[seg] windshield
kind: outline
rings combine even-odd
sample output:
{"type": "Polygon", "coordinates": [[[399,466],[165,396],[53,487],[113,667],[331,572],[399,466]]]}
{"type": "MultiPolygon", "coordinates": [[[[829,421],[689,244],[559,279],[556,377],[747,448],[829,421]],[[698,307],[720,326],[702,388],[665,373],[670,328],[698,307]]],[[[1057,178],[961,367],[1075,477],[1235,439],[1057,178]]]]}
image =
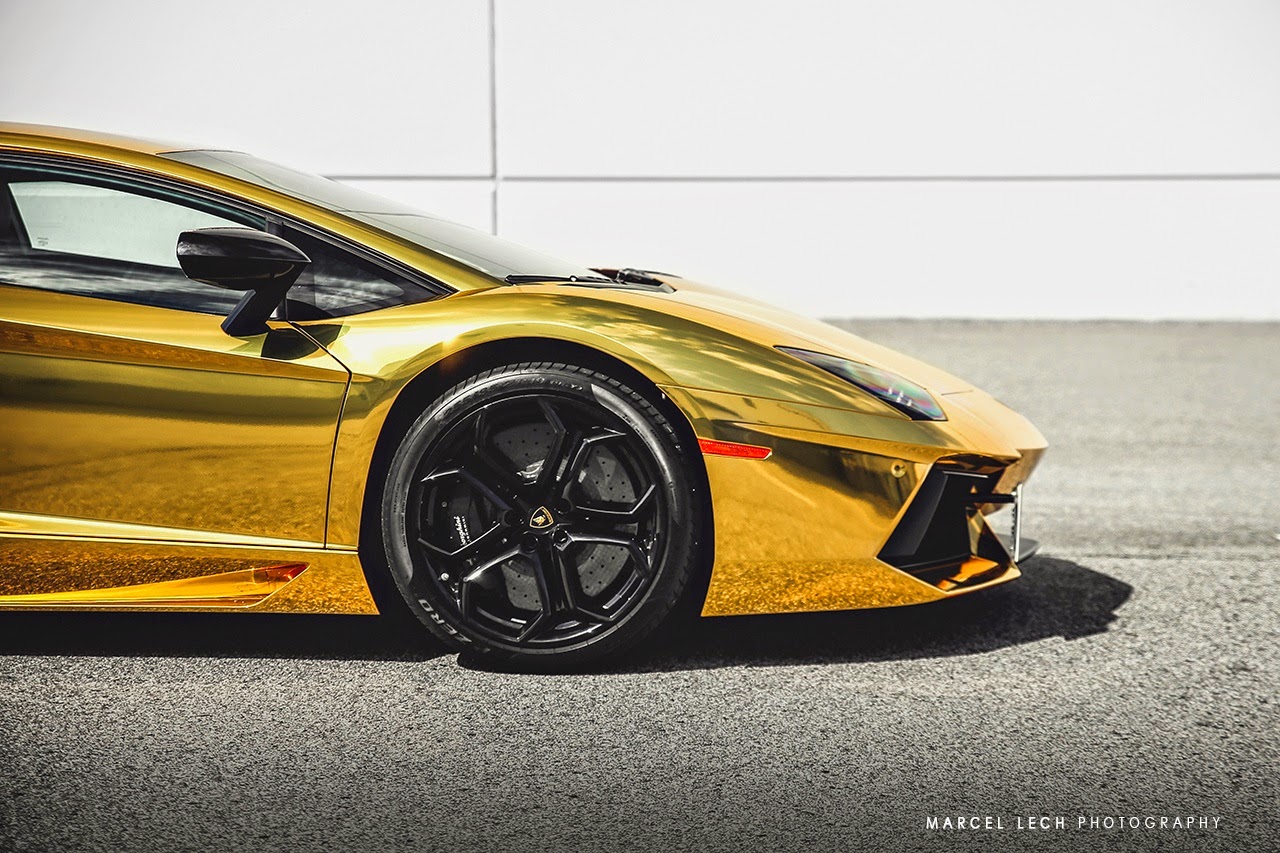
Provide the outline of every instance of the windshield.
{"type": "Polygon", "coordinates": [[[541,253],[493,236],[485,232],[439,218],[410,207],[320,176],[298,171],[238,152],[191,150],[165,153],[161,156],[256,184],[314,204],[415,243],[498,279],[514,276],[528,280],[540,278],[599,278],[597,274],[583,267],[541,253]]]}

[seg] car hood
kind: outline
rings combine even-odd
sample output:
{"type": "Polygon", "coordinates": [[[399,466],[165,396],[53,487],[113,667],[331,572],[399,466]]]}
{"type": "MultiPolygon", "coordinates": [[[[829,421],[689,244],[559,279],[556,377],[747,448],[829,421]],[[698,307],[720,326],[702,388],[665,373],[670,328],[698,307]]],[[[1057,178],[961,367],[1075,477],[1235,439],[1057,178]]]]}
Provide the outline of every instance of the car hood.
{"type": "Polygon", "coordinates": [[[670,292],[652,292],[652,299],[666,303],[664,310],[697,320],[709,320],[708,313],[730,320],[735,331],[768,346],[789,346],[840,356],[895,372],[941,396],[975,390],[972,384],[934,366],[820,321],[790,312],[773,305],[693,281],[672,278],[666,280],[674,289],[670,292]]]}
{"type": "Polygon", "coordinates": [[[596,350],[628,364],[665,391],[697,392],[699,403],[686,412],[693,419],[753,422],[783,413],[805,429],[846,431],[849,435],[884,434],[896,442],[907,441],[1016,459],[1021,449],[1043,446],[1043,439],[1026,420],[968,383],[932,366],[833,327],[763,303],[681,279],[668,279],[665,286],[601,286],[585,283],[533,282],[458,293],[452,297],[379,310],[319,324],[326,329],[327,349],[357,376],[406,383],[432,364],[474,347],[514,340],[551,339],[596,350]],[[913,421],[872,394],[835,375],[776,349],[781,346],[809,349],[859,361],[906,376],[940,398],[947,422],[913,421]],[[835,425],[830,418],[854,418],[835,425]]]}
{"type": "Polygon", "coordinates": [[[935,429],[942,427],[967,447],[996,456],[1029,457],[1023,475],[1028,474],[1046,445],[1044,437],[1028,420],[968,382],[924,362],[814,319],[806,318],[768,304],[684,279],[668,279],[672,292],[650,292],[648,301],[663,301],[665,313],[730,330],[734,334],[770,348],[782,345],[803,348],[848,358],[898,373],[945,399],[943,406],[948,416],[946,424],[916,424],[935,429]]]}

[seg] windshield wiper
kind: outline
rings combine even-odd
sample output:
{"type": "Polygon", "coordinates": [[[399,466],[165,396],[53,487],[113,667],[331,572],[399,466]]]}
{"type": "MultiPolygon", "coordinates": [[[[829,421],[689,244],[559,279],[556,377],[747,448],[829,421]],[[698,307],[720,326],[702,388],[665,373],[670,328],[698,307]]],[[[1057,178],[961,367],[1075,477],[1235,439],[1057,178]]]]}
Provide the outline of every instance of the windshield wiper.
{"type": "Polygon", "coordinates": [[[508,284],[516,284],[546,282],[562,282],[575,283],[582,282],[615,284],[613,280],[600,276],[586,275],[582,276],[572,275],[567,276],[557,275],[517,274],[506,275],[504,279],[508,284]]]}

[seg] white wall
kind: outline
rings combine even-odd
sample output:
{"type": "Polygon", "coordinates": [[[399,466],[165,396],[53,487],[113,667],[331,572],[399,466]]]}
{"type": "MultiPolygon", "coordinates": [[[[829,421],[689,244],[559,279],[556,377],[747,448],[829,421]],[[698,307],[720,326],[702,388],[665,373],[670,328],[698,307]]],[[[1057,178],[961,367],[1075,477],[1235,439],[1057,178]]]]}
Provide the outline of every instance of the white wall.
{"type": "Polygon", "coordinates": [[[1280,113],[1280,4],[1266,0],[1079,0],[1073,3],[927,0],[763,3],[728,0],[431,0],[427,2],[187,2],[12,0],[0,4],[0,117],[81,126],[240,148],[345,179],[527,243],[591,263],[670,269],[825,316],[1216,317],[1280,319],[1280,113]]]}

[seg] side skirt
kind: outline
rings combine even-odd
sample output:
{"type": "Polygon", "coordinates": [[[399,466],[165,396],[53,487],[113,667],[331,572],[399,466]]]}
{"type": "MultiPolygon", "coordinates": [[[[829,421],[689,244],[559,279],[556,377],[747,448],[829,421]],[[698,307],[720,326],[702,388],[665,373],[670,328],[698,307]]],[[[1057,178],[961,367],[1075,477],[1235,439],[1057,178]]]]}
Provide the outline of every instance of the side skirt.
{"type": "Polygon", "coordinates": [[[194,610],[352,614],[377,614],[368,586],[356,551],[298,547],[286,548],[243,545],[0,534],[0,609],[194,610]]]}

